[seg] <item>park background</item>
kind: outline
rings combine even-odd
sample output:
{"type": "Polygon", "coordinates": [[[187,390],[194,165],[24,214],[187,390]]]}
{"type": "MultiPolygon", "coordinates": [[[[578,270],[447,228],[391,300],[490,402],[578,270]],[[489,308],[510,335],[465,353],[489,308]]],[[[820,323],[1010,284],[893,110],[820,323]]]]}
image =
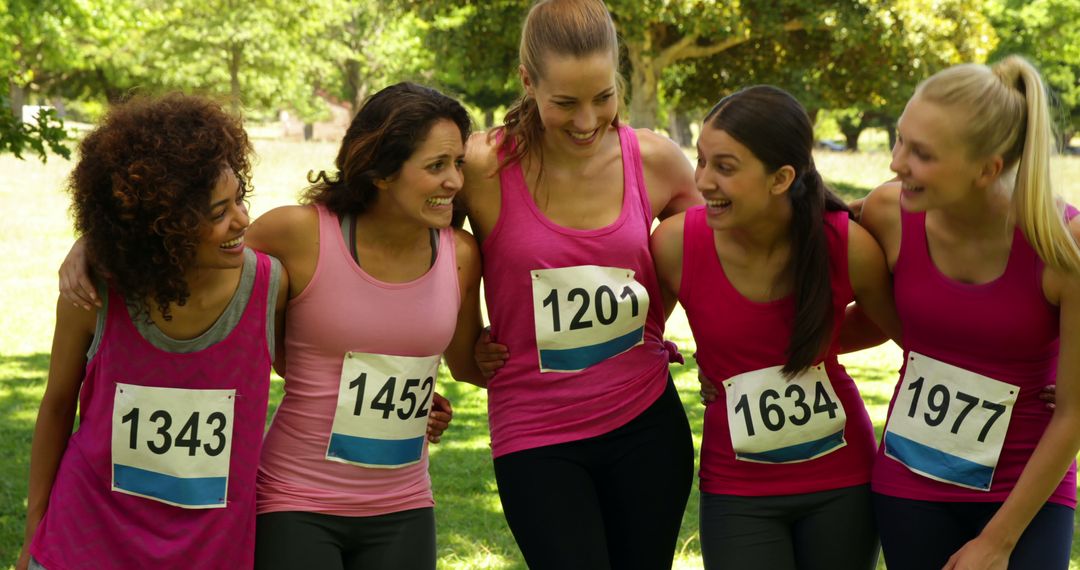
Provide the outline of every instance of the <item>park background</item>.
{"type": "MultiPolygon", "coordinates": [[[[134,93],[180,91],[212,95],[243,114],[257,154],[251,207],[253,216],[295,200],[308,171],[330,168],[341,136],[357,103],[387,84],[406,79],[436,86],[464,100],[479,128],[495,124],[518,94],[517,41],[529,0],[278,0],[0,0],[0,68],[9,83],[0,91],[0,423],[0,569],[13,565],[22,540],[30,441],[48,367],[57,285],[56,270],[73,237],[65,185],[78,140],[109,105],[134,93]]],[[[748,84],[773,83],[797,95],[812,114],[820,147],[814,158],[827,181],[847,199],[859,197],[890,176],[888,165],[895,121],[917,83],[939,69],[961,61],[990,62],[1010,53],[1023,54],[1040,67],[1056,100],[1054,118],[1063,155],[1051,161],[1059,193],[1080,204],[1080,158],[1071,142],[1080,128],[1080,0],[745,0],[731,3],[696,0],[608,0],[623,43],[621,72],[627,81],[626,121],[667,133],[691,154],[699,118],[718,98],[748,84]]],[[[444,369],[439,389],[454,402],[455,418],[448,434],[431,451],[441,569],[525,567],[502,516],[491,467],[484,391],[450,380],[444,369]]],[[[892,344],[844,357],[880,434],[899,361],[899,350],[892,344]]],[[[687,365],[672,368],[699,447],[703,408],[697,399],[693,339],[680,308],[668,323],[668,335],[687,357],[687,365]]],[[[700,568],[696,485],[683,522],[675,567],[700,568]]],[[[282,380],[274,378],[271,401],[275,408],[282,395],[282,380]]],[[[1072,568],[1080,568],[1080,541],[1074,541],[1072,568]]]]}

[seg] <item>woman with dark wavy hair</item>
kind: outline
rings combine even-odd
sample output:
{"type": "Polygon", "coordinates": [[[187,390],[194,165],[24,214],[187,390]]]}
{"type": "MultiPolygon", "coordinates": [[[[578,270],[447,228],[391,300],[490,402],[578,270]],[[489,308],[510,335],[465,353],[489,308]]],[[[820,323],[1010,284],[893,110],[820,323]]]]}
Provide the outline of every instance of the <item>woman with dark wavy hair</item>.
{"type": "Polygon", "coordinates": [[[471,129],[468,114],[458,102],[431,88],[401,82],[381,90],[364,102],[343,139],[333,173],[320,172],[304,196],[303,205],[279,207],[256,220],[248,235],[251,244],[280,258],[291,275],[285,348],[285,394],[266,438],[258,477],[258,530],[256,568],[435,568],[435,524],[424,431],[429,412],[448,409],[450,404],[433,393],[440,355],[444,355],[455,379],[475,382],[482,378],[471,355],[480,329],[479,297],[480,261],[478,248],[470,233],[451,227],[454,196],[461,190],[465,141],[471,129]]]}
{"type": "Polygon", "coordinates": [[[725,97],[705,116],[698,143],[696,184],[706,203],[663,221],[652,235],[652,250],[668,310],[679,300],[685,310],[698,347],[697,360],[704,374],[716,383],[718,396],[706,407],[701,455],[701,541],[705,568],[837,569],[870,570],[876,563],[877,547],[869,484],[875,446],[873,429],[855,384],[837,360],[840,327],[848,304],[854,299],[873,321],[898,340],[900,329],[883,254],[874,239],[851,219],[848,208],[823,182],[812,159],[813,127],[803,107],[792,95],[772,86],[754,86],[725,97]]]}
{"type": "Polygon", "coordinates": [[[110,277],[100,285],[103,305],[95,311],[59,301],[46,391],[40,408],[33,441],[25,544],[17,568],[135,568],[188,566],[226,568],[250,567],[253,561],[256,466],[265,422],[271,362],[280,337],[288,280],[277,260],[245,248],[251,148],[240,121],[209,100],[179,94],[158,98],[138,98],[114,108],[80,146],[80,159],[69,179],[76,227],[101,274],[110,277]],[[80,427],[71,433],[77,405],[80,427]]]}

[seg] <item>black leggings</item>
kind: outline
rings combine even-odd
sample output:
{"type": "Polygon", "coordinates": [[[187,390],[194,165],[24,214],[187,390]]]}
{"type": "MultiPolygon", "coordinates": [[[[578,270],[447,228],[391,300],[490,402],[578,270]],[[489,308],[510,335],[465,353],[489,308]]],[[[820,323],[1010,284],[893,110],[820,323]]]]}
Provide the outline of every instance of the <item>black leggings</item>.
{"type": "Polygon", "coordinates": [[[601,436],[507,454],[494,460],[495,473],[506,518],[530,570],[670,569],[693,476],[694,453],[688,422],[674,385],[669,378],[667,390],[651,406],[627,424],[601,436]]]}
{"type": "MultiPolygon", "coordinates": [[[[890,570],[917,570],[943,567],[950,557],[968,542],[976,537],[1000,507],[1001,502],[938,502],[905,499],[874,493],[873,497],[886,563],[890,570]]],[[[1056,570],[1069,568],[1073,529],[1074,510],[1060,504],[1046,503],[1039,511],[1019,539],[1009,560],[1009,568],[1023,569],[1056,570]]]]}
{"type": "Polygon", "coordinates": [[[352,570],[392,568],[396,570],[434,570],[436,559],[434,510],[430,507],[367,517],[350,517],[308,512],[276,512],[257,515],[255,568],[269,570],[352,570]]]}
{"type": "Polygon", "coordinates": [[[702,493],[700,507],[701,542],[705,569],[758,570],[872,570],[876,567],[878,546],[873,517],[869,485],[851,487],[805,494],[755,497],[702,493]]]}

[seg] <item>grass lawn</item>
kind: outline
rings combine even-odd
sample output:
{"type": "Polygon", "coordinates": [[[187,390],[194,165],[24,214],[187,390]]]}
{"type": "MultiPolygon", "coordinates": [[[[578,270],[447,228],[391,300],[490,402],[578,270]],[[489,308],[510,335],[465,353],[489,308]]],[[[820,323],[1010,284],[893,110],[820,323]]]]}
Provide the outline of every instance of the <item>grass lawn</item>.
{"type": "MultiPolygon", "coordinates": [[[[7,212],[0,228],[0,312],[4,320],[0,332],[0,456],[9,458],[0,464],[0,569],[14,565],[22,539],[29,452],[37,405],[43,392],[47,372],[56,293],[56,270],[73,237],[62,183],[72,164],[54,156],[45,166],[35,161],[22,161],[0,155],[0,211],[7,212]]],[[[437,503],[440,567],[450,569],[499,568],[525,568],[502,515],[491,467],[486,420],[486,393],[472,386],[445,381],[439,389],[453,401],[456,414],[450,433],[431,452],[432,476],[437,503]]],[[[260,159],[255,169],[252,209],[255,216],[277,205],[292,203],[308,169],[328,168],[337,149],[332,144],[256,141],[260,159]]],[[[879,434],[900,356],[897,347],[889,345],[848,356],[843,360],[858,383],[879,434]]],[[[822,153],[817,157],[818,169],[847,198],[859,197],[888,176],[888,154],[880,153],[822,153]]],[[[689,356],[696,350],[683,314],[678,310],[668,323],[668,334],[687,356],[687,365],[672,369],[695,434],[695,446],[699,449],[703,407],[697,402],[696,365],[689,356]]],[[[698,504],[696,491],[691,495],[680,538],[676,568],[701,568],[698,534],[698,504]]],[[[1059,189],[1074,203],[1080,203],[1080,158],[1056,159],[1057,180],[1067,186],[1059,189]]],[[[274,379],[271,398],[274,407],[282,396],[282,380],[274,379]]],[[[1074,541],[1073,568],[1080,558],[1074,541]]]]}

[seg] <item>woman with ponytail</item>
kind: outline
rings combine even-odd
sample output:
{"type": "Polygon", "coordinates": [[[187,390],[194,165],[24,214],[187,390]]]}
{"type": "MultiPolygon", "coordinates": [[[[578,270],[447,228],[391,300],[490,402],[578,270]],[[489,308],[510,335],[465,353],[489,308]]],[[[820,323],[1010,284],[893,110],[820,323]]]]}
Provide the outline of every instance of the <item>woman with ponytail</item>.
{"type": "Polygon", "coordinates": [[[1080,224],[1052,192],[1049,167],[1052,141],[1046,91],[1037,71],[1025,60],[1013,55],[994,65],[958,65],[934,75],[919,85],[898,123],[898,137],[890,167],[898,178],[872,192],[863,208],[862,221],[881,244],[894,277],[896,305],[903,323],[904,361],[873,475],[874,502],[886,560],[890,570],[933,568],[1068,568],[1076,502],[1075,459],[1080,443],[1080,250],[1077,246],[1080,224]],[[1057,382],[1056,409],[1047,410],[1037,396],[1042,388],[1057,382]]]}
{"type": "Polygon", "coordinates": [[[803,106],[789,94],[772,86],[753,86],[723,98],[705,117],[699,139],[696,184],[706,203],[663,221],[652,235],[652,248],[667,311],[678,301],[684,306],[698,347],[696,360],[705,376],[714,381],[720,393],[706,406],[701,457],[701,544],[706,569],[826,569],[871,570],[878,553],[868,484],[875,446],[872,426],[854,383],[837,361],[839,327],[847,306],[853,299],[876,324],[899,341],[899,329],[883,254],[871,236],[850,219],[850,210],[826,186],[812,163],[813,128],[803,106]]]}
{"type": "Polygon", "coordinates": [[[620,123],[619,47],[613,21],[601,0],[544,0],[533,5],[522,31],[520,75],[525,94],[498,129],[474,136],[469,144],[463,196],[483,252],[485,287],[493,338],[502,345],[486,356],[492,369],[505,363],[488,381],[489,417],[496,478],[505,516],[529,567],[536,569],[670,568],[692,479],[693,451],[688,421],[667,369],[671,354],[663,341],[664,316],[648,241],[651,223],[701,201],[693,190],[690,165],[675,143],[646,129],[634,130],[620,123]]]}

